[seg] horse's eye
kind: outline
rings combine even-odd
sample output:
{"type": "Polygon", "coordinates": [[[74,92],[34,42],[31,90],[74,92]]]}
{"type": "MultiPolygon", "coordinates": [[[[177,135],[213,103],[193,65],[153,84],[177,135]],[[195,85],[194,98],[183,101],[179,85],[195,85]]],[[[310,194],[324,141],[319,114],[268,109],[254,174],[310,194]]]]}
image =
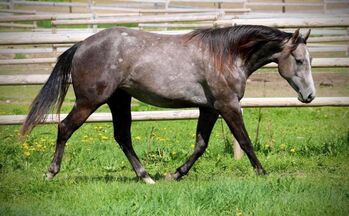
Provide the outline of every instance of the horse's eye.
{"type": "Polygon", "coordinates": [[[305,62],[304,61],[299,59],[294,59],[296,60],[296,64],[301,65],[305,62]]]}

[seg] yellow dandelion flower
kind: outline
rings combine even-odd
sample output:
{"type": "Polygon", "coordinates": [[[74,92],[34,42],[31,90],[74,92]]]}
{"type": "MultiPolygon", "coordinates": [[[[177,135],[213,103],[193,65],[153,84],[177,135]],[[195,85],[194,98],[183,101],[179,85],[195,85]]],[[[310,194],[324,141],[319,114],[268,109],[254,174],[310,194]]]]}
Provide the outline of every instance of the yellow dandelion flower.
{"type": "Polygon", "coordinates": [[[160,141],[165,141],[167,139],[160,137],[157,139],[160,141]]]}
{"type": "Polygon", "coordinates": [[[296,151],[296,149],[295,148],[291,148],[290,151],[291,153],[295,153],[296,151]]]}
{"type": "Polygon", "coordinates": [[[28,148],[29,150],[29,146],[30,147],[28,143],[23,143],[22,146],[22,148],[27,150],[28,148]]]}
{"type": "Polygon", "coordinates": [[[141,140],[141,137],[140,136],[136,136],[135,139],[137,140],[141,140]]]}
{"type": "Polygon", "coordinates": [[[26,151],[22,154],[24,154],[24,156],[29,157],[30,156],[30,152],[28,151],[26,151]]]}
{"type": "Polygon", "coordinates": [[[104,140],[108,140],[108,137],[107,136],[103,136],[102,134],[101,139],[104,140]]]}
{"type": "Polygon", "coordinates": [[[43,145],[41,144],[37,144],[34,149],[34,150],[39,152],[42,151],[43,151],[43,145]]]}
{"type": "Polygon", "coordinates": [[[243,214],[242,209],[241,211],[238,207],[236,210],[236,216],[242,216],[243,214]]]}

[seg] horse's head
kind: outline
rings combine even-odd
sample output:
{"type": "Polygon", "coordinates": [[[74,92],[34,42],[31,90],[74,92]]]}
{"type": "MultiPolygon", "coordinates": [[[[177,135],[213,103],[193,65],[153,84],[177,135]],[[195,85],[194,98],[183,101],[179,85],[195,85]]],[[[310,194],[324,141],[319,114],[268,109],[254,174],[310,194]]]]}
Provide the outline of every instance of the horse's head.
{"type": "Polygon", "coordinates": [[[278,68],[280,75],[288,81],[288,82],[298,94],[298,98],[301,102],[306,103],[310,103],[315,97],[315,89],[312,75],[311,70],[311,58],[309,54],[308,50],[306,46],[306,42],[310,33],[310,29],[303,38],[297,29],[292,35],[285,43],[281,52],[277,55],[278,68]]]}

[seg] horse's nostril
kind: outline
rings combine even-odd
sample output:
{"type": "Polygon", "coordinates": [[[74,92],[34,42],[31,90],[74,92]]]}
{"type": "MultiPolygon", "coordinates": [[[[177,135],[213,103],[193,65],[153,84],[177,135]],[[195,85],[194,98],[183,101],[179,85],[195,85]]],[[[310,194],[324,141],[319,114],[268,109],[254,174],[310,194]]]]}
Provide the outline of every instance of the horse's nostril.
{"type": "Polygon", "coordinates": [[[313,94],[310,94],[307,99],[308,102],[309,100],[309,102],[313,100],[315,97],[313,94]]]}

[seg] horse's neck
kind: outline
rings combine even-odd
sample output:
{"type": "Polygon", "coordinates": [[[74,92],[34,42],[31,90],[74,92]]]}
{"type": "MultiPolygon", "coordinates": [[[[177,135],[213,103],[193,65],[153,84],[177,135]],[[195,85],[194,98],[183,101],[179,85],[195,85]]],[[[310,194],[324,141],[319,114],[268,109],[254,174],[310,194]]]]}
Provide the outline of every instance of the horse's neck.
{"type": "Polygon", "coordinates": [[[272,62],[275,62],[275,58],[274,57],[277,52],[274,48],[273,50],[270,45],[267,45],[263,46],[251,55],[249,59],[247,59],[245,63],[245,67],[247,75],[247,77],[249,76],[255,71],[265,65],[272,62]]]}

